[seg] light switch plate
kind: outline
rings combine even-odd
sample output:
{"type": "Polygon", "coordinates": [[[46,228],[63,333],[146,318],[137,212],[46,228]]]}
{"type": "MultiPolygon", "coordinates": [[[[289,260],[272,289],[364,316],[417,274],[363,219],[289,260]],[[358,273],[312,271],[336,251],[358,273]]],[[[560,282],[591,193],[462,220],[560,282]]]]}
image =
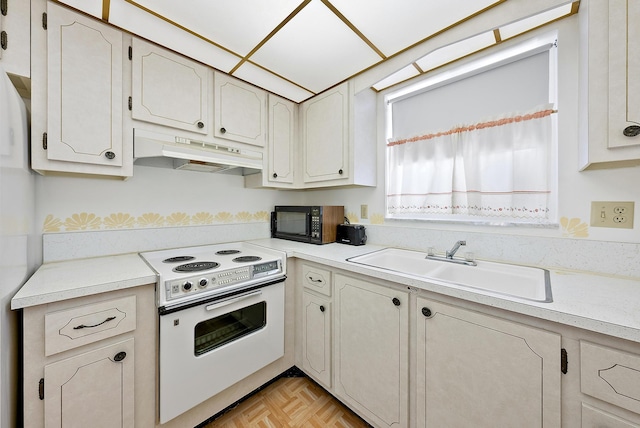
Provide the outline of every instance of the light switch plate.
{"type": "Polygon", "coordinates": [[[368,219],[368,205],[363,205],[365,204],[361,205],[361,216],[360,214],[361,219],[368,219]]]}
{"type": "Polygon", "coordinates": [[[603,227],[618,228],[633,229],[634,211],[634,202],[597,201],[592,201],[591,206],[591,226],[596,227],[603,227]]]}

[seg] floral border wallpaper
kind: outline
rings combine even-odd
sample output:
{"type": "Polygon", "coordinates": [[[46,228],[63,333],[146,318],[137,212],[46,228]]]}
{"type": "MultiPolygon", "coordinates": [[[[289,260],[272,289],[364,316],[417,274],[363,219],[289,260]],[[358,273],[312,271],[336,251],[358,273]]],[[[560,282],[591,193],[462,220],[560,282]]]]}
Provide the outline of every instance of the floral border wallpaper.
{"type": "MultiPolygon", "coordinates": [[[[44,221],[42,229],[43,233],[68,232],[92,230],[102,230],[191,226],[237,223],[270,222],[270,213],[266,211],[251,212],[243,211],[234,214],[224,211],[215,213],[207,212],[198,212],[194,214],[189,214],[185,212],[175,212],[165,216],[158,213],[149,212],[136,217],[128,213],[112,213],[104,217],[88,212],[75,213],[63,220],[51,214],[47,215],[44,221]]],[[[582,238],[588,237],[589,225],[578,218],[561,217],[560,226],[563,237],[582,238]]],[[[369,217],[369,224],[384,225],[384,214],[374,213],[369,217]]],[[[361,223],[358,215],[349,211],[346,216],[351,223],[361,223]]]]}

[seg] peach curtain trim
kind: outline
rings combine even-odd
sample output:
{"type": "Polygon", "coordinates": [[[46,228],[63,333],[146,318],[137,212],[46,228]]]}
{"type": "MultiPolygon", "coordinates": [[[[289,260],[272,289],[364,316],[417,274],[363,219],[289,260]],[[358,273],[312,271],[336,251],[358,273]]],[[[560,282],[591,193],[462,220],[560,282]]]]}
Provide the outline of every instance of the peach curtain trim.
{"type": "Polygon", "coordinates": [[[428,140],[443,136],[472,131],[480,129],[496,127],[517,122],[521,122],[545,117],[557,112],[557,110],[549,109],[544,110],[532,113],[480,123],[468,126],[457,127],[447,131],[429,134],[391,141],[386,146],[390,147],[407,143],[428,140]]]}

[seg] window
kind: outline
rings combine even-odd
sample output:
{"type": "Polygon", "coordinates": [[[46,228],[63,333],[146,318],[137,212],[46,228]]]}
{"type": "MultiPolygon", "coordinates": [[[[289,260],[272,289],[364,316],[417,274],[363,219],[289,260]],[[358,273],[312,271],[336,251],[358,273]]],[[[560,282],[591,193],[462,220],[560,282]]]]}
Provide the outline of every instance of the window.
{"type": "Polygon", "coordinates": [[[386,199],[388,218],[478,222],[493,224],[552,224],[556,222],[557,190],[556,59],[555,32],[512,46],[388,94],[385,98],[387,121],[387,176],[386,199]]]}

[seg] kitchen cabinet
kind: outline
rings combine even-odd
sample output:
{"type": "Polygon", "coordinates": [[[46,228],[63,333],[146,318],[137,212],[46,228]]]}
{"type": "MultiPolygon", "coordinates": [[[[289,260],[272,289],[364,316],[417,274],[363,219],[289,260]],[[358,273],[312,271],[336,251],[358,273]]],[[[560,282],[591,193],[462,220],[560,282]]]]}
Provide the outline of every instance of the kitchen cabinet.
{"type": "Polygon", "coordinates": [[[345,82],[301,104],[301,155],[302,186],[308,188],[347,185],[376,186],[376,122],[375,93],[371,90],[365,90],[357,94],[353,94],[353,87],[349,82],[345,82]]]}
{"type": "Polygon", "coordinates": [[[267,95],[265,91],[225,74],[216,72],[214,78],[215,127],[214,136],[220,138],[253,145],[264,147],[267,133],[267,95]]]}
{"type": "Polygon", "coordinates": [[[408,427],[408,393],[409,295],[406,291],[335,273],[335,294],[334,298],[335,336],[334,360],[335,364],[335,395],[377,427],[408,427]]]}
{"type": "Polygon", "coordinates": [[[131,115],[133,119],[193,132],[205,135],[209,134],[212,124],[209,116],[212,105],[210,91],[213,72],[210,68],[160,47],[137,38],[132,39],[132,86],[131,115]]]}
{"type": "Polygon", "coordinates": [[[4,0],[2,4],[0,18],[0,64],[5,72],[15,75],[30,78],[30,6],[29,1],[21,0],[4,0]]]}
{"type": "Polygon", "coordinates": [[[560,335],[533,327],[419,297],[417,301],[417,405],[417,427],[457,426],[492,427],[500,426],[561,427],[560,390],[561,374],[560,359],[560,335]]]}
{"type": "Polygon", "coordinates": [[[640,13],[640,5],[637,1],[615,0],[592,0],[581,4],[579,16],[582,33],[586,35],[581,46],[580,94],[582,98],[580,116],[580,169],[597,169],[640,165],[640,81],[640,62],[637,53],[640,48],[640,29],[635,22],[640,13]]]}
{"type": "Polygon", "coordinates": [[[134,427],[134,338],[91,351],[44,366],[45,427],[75,426],[80,427],[118,427],[134,427]]]}
{"type": "Polygon", "coordinates": [[[267,153],[265,157],[267,161],[265,177],[270,187],[290,187],[294,185],[295,169],[294,165],[295,159],[295,149],[297,140],[296,136],[297,124],[297,105],[291,101],[269,94],[267,153]]]}
{"type": "Polygon", "coordinates": [[[155,295],[155,283],[138,287],[23,308],[24,410],[24,425],[29,427],[68,426],[97,426],[112,427],[155,426],[156,414],[155,395],[155,378],[157,346],[155,295]]]}
{"type": "Polygon", "coordinates": [[[306,291],[303,294],[303,312],[302,327],[303,331],[302,354],[303,355],[302,366],[303,370],[327,389],[331,388],[331,300],[306,291]]]}
{"type": "Polygon", "coordinates": [[[133,172],[133,142],[125,136],[123,124],[123,34],[118,30],[52,2],[33,1],[32,6],[32,168],[43,174],[50,172],[62,172],[121,177],[130,177],[133,172]],[[43,25],[43,13],[46,13],[46,29],[43,25]]]}

